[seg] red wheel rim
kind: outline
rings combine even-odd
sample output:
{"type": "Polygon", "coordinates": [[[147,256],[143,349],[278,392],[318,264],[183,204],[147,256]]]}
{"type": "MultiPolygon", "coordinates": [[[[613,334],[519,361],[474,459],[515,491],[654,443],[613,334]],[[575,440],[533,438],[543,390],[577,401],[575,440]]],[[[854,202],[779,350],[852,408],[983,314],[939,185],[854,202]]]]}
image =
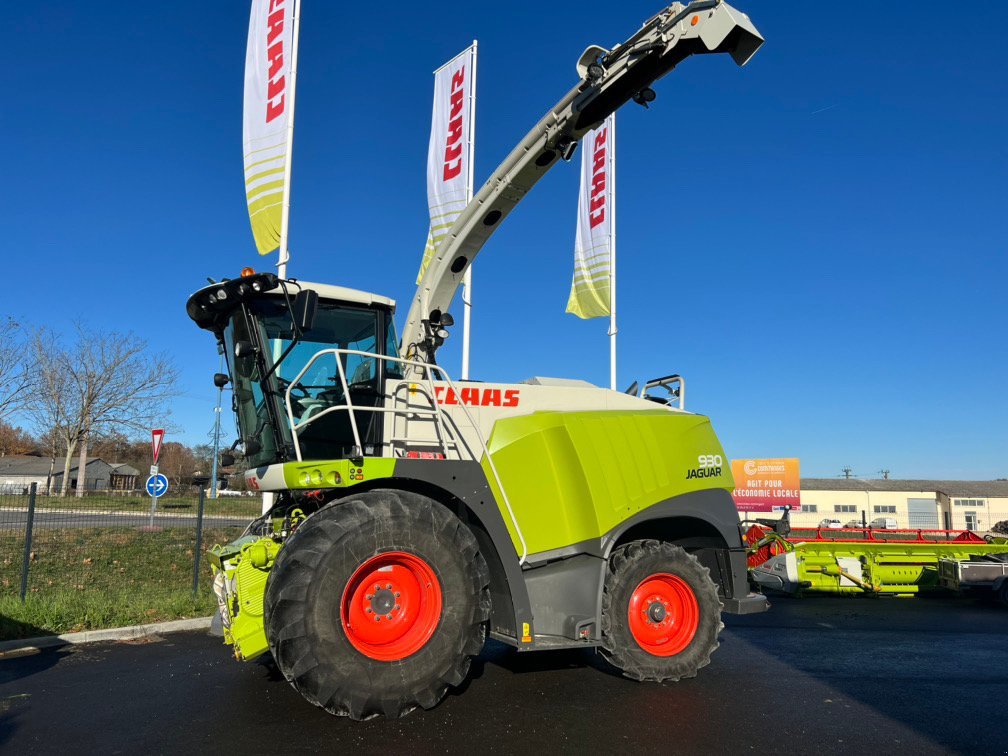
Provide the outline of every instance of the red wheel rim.
{"type": "Polygon", "coordinates": [[[641,648],[652,655],[666,657],[680,653],[688,646],[696,634],[699,624],[699,608],[694,592],[682,578],[668,573],[657,573],[642,580],[631,594],[628,610],[628,622],[631,633],[641,648]]]}
{"type": "Polygon", "coordinates": [[[406,658],[421,649],[434,633],[440,619],[442,606],[442,593],[436,574],[427,562],[415,555],[403,552],[386,552],[369,558],[355,572],[346,585],[341,600],[341,621],[346,636],[355,649],[370,658],[382,661],[396,661],[406,658]]]}

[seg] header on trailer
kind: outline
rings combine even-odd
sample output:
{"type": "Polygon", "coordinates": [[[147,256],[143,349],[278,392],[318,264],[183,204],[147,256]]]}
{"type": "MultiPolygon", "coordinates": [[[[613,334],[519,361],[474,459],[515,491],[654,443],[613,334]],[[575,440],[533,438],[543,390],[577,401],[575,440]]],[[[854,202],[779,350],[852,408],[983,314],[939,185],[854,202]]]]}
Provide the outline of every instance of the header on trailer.
{"type": "Polygon", "coordinates": [[[673,3],[656,15],[624,43],[609,50],[599,46],[589,46],[576,64],[580,81],[533,128],[498,167],[454,223],[421,280],[407,316],[401,346],[402,356],[412,356],[419,352],[431,362],[441,341],[436,334],[444,310],[449,306],[466,271],[501,221],[560,158],[570,160],[582,136],[631,99],[644,106],[656,97],[650,85],[672,70],[681,61],[693,54],[728,53],[739,66],[744,65],[765,41],[746,15],[720,0],[697,0],[688,4],[673,3]]]}

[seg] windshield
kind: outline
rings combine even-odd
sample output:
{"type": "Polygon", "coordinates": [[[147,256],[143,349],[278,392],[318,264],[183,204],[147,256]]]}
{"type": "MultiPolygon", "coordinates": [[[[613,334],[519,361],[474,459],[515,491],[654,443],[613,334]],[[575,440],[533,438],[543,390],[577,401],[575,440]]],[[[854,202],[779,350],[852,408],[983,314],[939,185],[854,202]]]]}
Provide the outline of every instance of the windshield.
{"type": "MultiPolygon", "coordinates": [[[[249,465],[259,465],[294,456],[284,397],[292,381],[291,410],[296,423],[316,415],[327,407],[347,404],[335,353],[312,358],[323,349],[343,349],[396,356],[397,352],[390,311],[319,301],[313,325],[296,342],[292,319],[283,299],[272,297],[249,302],[248,311],[254,333],[249,333],[249,321],[237,311],[225,333],[227,352],[233,366],[235,408],[243,439],[256,439],[261,445],[260,451],[248,455],[249,465]],[[235,357],[235,342],[244,340],[265,349],[262,363],[257,355],[235,357]],[[277,422],[283,454],[278,454],[273,422],[277,422]],[[264,393],[262,371],[267,373],[279,359],[277,367],[267,378],[264,393]]],[[[347,412],[337,411],[306,427],[299,436],[303,459],[335,458],[348,454],[355,445],[347,412]]],[[[381,361],[370,356],[339,354],[353,404],[374,406],[381,396],[381,379],[402,376],[398,363],[381,361]]],[[[380,443],[380,423],[370,423],[360,415],[376,413],[358,413],[359,433],[373,444],[380,443]]]]}

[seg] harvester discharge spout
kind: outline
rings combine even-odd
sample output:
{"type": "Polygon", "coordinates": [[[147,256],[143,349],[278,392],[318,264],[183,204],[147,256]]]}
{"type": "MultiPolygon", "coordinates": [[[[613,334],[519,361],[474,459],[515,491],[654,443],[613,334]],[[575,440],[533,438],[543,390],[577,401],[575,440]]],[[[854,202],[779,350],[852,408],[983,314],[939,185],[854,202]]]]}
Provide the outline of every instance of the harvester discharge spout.
{"type": "Polygon", "coordinates": [[[728,53],[739,66],[745,65],[765,41],[746,15],[720,0],[697,0],[689,4],[673,3],[651,18],[630,38],[610,50],[591,45],[576,63],[580,82],[553,106],[498,167],[454,223],[425,272],[413,300],[402,335],[401,351],[404,357],[420,353],[432,362],[439,343],[433,334],[431,313],[446,312],[469,266],[500,223],[542,177],[563,158],[569,158],[577,141],[621,106],[632,100],[645,105],[656,97],[651,85],[688,57],[695,54],[728,53]]]}

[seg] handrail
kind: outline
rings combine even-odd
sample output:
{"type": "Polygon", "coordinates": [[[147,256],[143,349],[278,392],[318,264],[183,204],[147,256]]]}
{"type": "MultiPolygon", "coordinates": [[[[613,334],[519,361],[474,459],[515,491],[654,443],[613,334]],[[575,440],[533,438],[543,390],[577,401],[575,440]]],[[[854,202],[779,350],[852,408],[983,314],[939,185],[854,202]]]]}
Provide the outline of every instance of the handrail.
{"type": "Polygon", "coordinates": [[[661,387],[666,389],[669,393],[671,398],[677,398],[679,402],[678,409],[685,411],[686,382],[684,377],[678,374],[674,374],[665,377],[648,381],[641,390],[639,396],[646,399],[648,389],[661,387]],[[668,386],[674,383],[678,383],[678,390],[675,391],[668,386]]]}
{"type": "MultiPolygon", "coordinates": [[[[452,392],[459,394],[447,373],[441,366],[395,356],[377,354],[360,350],[328,348],[315,353],[287,386],[285,393],[285,404],[297,461],[303,461],[297,431],[331,411],[347,410],[349,414],[356,448],[363,449],[355,416],[357,410],[380,412],[413,412],[418,414],[435,416],[441,434],[441,442],[447,458],[447,447],[444,440],[447,427],[444,423],[443,413],[437,401],[432,374],[437,371],[452,392]],[[352,402],[343,364],[339,355],[355,355],[393,362],[414,368],[424,375],[423,381],[429,388],[433,406],[431,410],[410,408],[405,410],[385,407],[355,407],[352,402]],[[330,354],[334,356],[346,404],[331,406],[299,423],[294,420],[291,401],[291,392],[315,362],[321,357],[330,354]]],[[[528,554],[527,545],[506,493],[503,483],[482,433],[466,405],[459,404],[479,441],[497,485],[522,549],[518,565],[524,564],[528,554]]],[[[419,382],[403,379],[402,383],[419,382]]]]}

